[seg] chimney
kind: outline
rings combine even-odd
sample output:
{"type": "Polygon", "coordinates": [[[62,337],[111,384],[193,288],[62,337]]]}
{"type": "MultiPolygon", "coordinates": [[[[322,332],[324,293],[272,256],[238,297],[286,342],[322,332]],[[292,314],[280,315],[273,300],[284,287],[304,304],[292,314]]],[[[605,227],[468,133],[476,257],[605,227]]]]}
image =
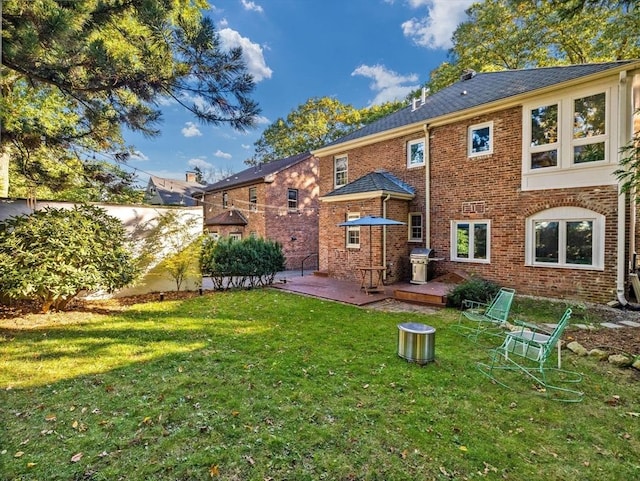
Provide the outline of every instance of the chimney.
{"type": "Polygon", "coordinates": [[[196,172],[188,171],[186,173],[186,182],[197,182],[196,176],[196,172]]]}

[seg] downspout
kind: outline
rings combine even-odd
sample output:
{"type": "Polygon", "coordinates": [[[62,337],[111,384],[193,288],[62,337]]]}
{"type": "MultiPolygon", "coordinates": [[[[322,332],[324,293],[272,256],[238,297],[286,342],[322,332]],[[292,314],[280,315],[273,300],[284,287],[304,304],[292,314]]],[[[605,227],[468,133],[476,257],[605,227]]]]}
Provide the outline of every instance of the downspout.
{"type": "MultiPolygon", "coordinates": [[[[618,214],[617,257],[617,268],[616,291],[618,302],[624,307],[629,304],[625,296],[625,284],[626,276],[631,267],[631,261],[630,259],[628,266],[625,262],[626,206],[626,196],[622,191],[622,182],[618,182],[618,214]]],[[[619,76],[618,111],[618,166],[622,158],[622,151],[621,147],[627,144],[630,138],[628,134],[629,124],[628,120],[630,111],[628,101],[627,72],[621,72],[619,76]]],[[[635,250],[635,223],[636,219],[635,198],[635,188],[629,194],[630,209],[629,230],[629,255],[631,259],[635,250]]]]}
{"type": "Polygon", "coordinates": [[[424,124],[425,144],[424,154],[425,158],[425,216],[424,229],[425,247],[431,248],[430,229],[430,163],[430,159],[429,128],[428,124],[424,124]]]}
{"type": "MultiPolygon", "coordinates": [[[[383,226],[383,238],[382,247],[383,251],[382,260],[382,266],[386,267],[383,273],[383,280],[386,281],[387,277],[387,273],[386,269],[387,263],[387,237],[386,226],[383,226]]],[[[390,198],[392,194],[387,194],[386,198],[383,201],[383,213],[382,217],[385,218],[387,217],[387,202],[390,198]]]]}

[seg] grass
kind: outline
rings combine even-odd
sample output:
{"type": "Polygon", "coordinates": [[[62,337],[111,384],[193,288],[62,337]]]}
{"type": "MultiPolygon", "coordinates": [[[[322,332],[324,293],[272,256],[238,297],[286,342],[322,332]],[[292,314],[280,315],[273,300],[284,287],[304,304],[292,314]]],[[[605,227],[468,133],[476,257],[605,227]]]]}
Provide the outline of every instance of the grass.
{"type": "MultiPolygon", "coordinates": [[[[524,479],[585,480],[639,479],[640,475],[640,388],[631,371],[612,369],[605,364],[568,354],[562,356],[565,366],[585,373],[583,403],[563,404],[540,397],[526,383],[511,391],[493,384],[474,369],[476,361],[487,359],[487,352],[451,331],[448,326],[457,320],[457,311],[446,309],[434,314],[384,313],[267,289],[220,293],[179,301],[135,305],[122,313],[39,316],[37,322],[7,320],[0,322],[0,472],[6,480],[336,480],[524,479]],[[436,362],[420,367],[397,357],[397,324],[411,320],[436,327],[436,362]]],[[[564,306],[547,308],[554,314],[564,306]]]]}

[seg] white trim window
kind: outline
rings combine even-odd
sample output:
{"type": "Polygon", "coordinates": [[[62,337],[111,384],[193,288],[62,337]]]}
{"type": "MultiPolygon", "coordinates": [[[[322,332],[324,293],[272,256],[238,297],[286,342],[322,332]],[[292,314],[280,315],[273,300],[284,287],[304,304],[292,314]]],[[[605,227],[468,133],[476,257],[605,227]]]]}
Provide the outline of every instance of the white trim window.
{"type": "Polygon", "coordinates": [[[490,249],[491,227],[489,220],[457,221],[451,221],[451,260],[461,262],[490,263],[490,249]]]}
{"type": "Polygon", "coordinates": [[[531,266],[580,269],[604,270],[604,239],[605,217],[593,211],[577,207],[558,207],[541,211],[526,219],[526,264],[531,266]]]}
{"type": "Polygon", "coordinates": [[[423,213],[410,213],[408,221],[408,242],[422,242],[423,238],[423,213]]]}
{"type": "Polygon", "coordinates": [[[543,169],[566,169],[587,164],[608,162],[608,122],[610,101],[607,89],[594,92],[584,92],[538,104],[526,106],[524,110],[525,172],[534,172],[543,169]]]}
{"type": "MultiPolygon", "coordinates": [[[[348,226],[346,229],[346,248],[360,248],[360,226],[348,226]]],[[[355,220],[360,218],[360,213],[347,213],[347,221],[355,220]]]]}
{"type": "Polygon", "coordinates": [[[222,197],[222,205],[223,209],[227,209],[228,207],[228,192],[224,191],[223,190],[222,197]]]}
{"type": "Polygon", "coordinates": [[[255,187],[250,187],[249,190],[249,210],[253,212],[257,212],[257,188],[255,187]]]}
{"type": "Polygon", "coordinates": [[[348,182],[348,157],[346,156],[334,157],[334,187],[337,188],[346,185],[348,182]]]}
{"type": "Polygon", "coordinates": [[[407,142],[407,168],[419,167],[425,165],[425,139],[418,139],[407,142]]]}
{"type": "Polygon", "coordinates": [[[291,212],[296,212],[298,209],[298,193],[299,195],[298,189],[295,189],[289,188],[287,194],[288,211],[291,212]]]}
{"type": "Polygon", "coordinates": [[[468,156],[469,158],[493,154],[493,121],[473,125],[468,128],[468,156]]]}
{"type": "Polygon", "coordinates": [[[230,233],[228,237],[233,240],[236,241],[240,241],[242,238],[242,234],[237,232],[233,232],[235,233],[230,233]]]}

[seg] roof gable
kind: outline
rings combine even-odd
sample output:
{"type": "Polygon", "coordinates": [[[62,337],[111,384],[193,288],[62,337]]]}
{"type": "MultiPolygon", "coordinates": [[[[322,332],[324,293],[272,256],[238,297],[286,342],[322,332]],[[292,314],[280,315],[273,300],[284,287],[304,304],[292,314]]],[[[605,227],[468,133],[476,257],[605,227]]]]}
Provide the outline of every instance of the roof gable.
{"type": "Polygon", "coordinates": [[[247,219],[236,209],[228,209],[230,210],[221,213],[210,219],[206,223],[206,225],[215,225],[242,226],[246,226],[248,223],[247,219]]]}
{"type": "Polygon", "coordinates": [[[156,176],[150,176],[149,183],[155,190],[163,205],[175,205],[196,206],[196,199],[193,198],[194,194],[203,192],[204,186],[196,182],[190,182],[158,177],[156,176]]]}

